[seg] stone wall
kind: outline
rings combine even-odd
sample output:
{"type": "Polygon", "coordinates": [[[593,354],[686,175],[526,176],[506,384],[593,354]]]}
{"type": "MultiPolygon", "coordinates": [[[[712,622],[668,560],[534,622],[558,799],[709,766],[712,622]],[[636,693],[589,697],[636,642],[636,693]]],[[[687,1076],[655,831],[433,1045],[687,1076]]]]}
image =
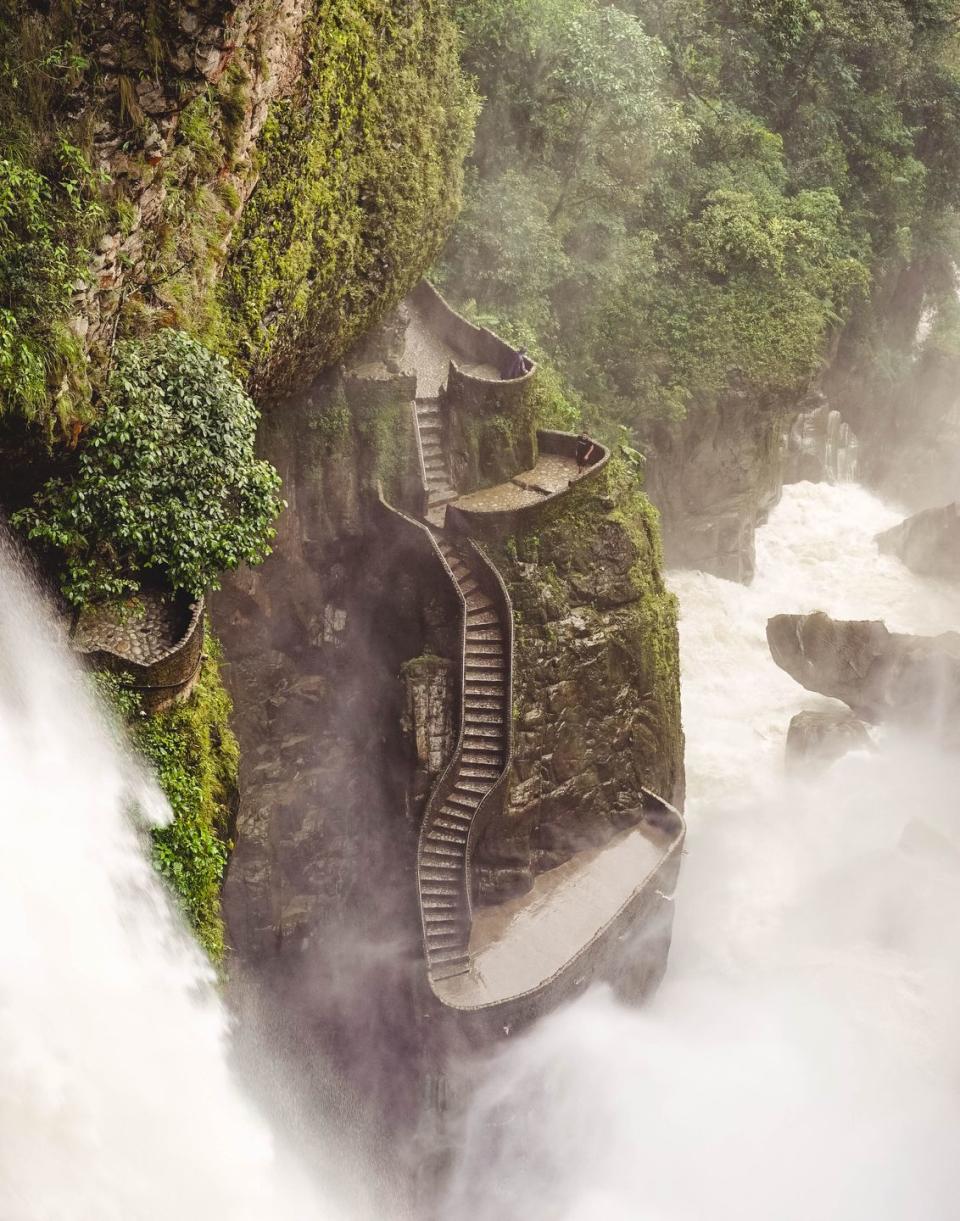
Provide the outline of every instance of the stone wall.
{"type": "Polygon", "coordinates": [[[683,738],[680,718],[676,605],[662,578],[655,511],[619,462],[611,462],[592,479],[582,480],[564,496],[546,505],[515,534],[487,546],[506,581],[516,610],[514,698],[516,713],[513,780],[504,816],[490,826],[476,854],[481,895],[487,902],[527,888],[534,874],[562,862],[583,847],[602,843],[636,818],[640,788],[646,786],[679,805],[683,796],[683,738]]]}

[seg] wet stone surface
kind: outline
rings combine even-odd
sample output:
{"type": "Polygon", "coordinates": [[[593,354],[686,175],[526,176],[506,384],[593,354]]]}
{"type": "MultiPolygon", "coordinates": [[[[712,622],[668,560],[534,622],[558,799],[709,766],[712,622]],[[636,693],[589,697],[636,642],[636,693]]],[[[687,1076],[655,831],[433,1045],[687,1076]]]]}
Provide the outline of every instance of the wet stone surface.
{"type": "Polygon", "coordinates": [[[421,310],[413,303],[407,302],[404,307],[409,316],[401,365],[405,371],[415,373],[417,377],[417,399],[436,398],[447,381],[449,363],[452,359],[461,370],[472,376],[492,380],[499,380],[500,374],[493,366],[475,363],[441,339],[430,327],[421,310]]]}
{"type": "Polygon", "coordinates": [[[575,460],[555,455],[542,455],[532,470],[524,472],[508,482],[464,496],[455,501],[456,507],[473,512],[496,512],[511,511],[541,502],[547,497],[565,490],[580,477],[575,460]]]}
{"type": "Polygon", "coordinates": [[[168,595],[149,591],[120,605],[88,608],[82,612],[73,631],[73,647],[80,652],[108,652],[129,661],[145,665],[155,664],[181,639],[189,623],[189,609],[168,595]]]}

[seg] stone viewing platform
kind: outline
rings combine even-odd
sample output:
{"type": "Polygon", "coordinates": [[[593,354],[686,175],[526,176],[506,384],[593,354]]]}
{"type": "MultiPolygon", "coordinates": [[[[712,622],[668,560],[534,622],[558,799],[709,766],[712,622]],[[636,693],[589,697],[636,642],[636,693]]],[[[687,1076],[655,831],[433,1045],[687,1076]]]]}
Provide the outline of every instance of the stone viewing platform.
{"type": "Polygon", "coordinates": [[[70,645],[91,667],[125,675],[141,697],[145,711],[152,714],[188,696],[196,681],[202,660],[204,601],[149,589],[120,605],[110,604],[86,608],[79,616],[70,633],[70,645]]]}
{"type": "MultiPolygon", "coordinates": [[[[529,894],[499,905],[475,909],[469,947],[470,971],[436,982],[437,997],[455,1008],[472,1009],[495,1005],[541,990],[577,962],[619,920],[629,929],[632,904],[647,892],[655,907],[672,900],[673,874],[667,878],[663,862],[680,849],[683,822],[676,816],[662,824],[645,822],[616,836],[604,847],[581,852],[563,864],[538,876],[529,894]]],[[[591,981],[586,962],[582,979],[571,981],[573,991],[591,981]]]]}

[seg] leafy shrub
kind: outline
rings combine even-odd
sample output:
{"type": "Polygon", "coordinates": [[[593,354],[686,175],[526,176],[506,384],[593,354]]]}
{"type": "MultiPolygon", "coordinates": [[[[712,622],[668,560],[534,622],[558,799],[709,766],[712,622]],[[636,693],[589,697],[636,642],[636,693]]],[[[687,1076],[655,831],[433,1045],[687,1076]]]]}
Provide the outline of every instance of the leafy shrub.
{"type": "Polygon", "coordinates": [[[62,580],[65,595],[76,605],[134,594],[151,575],[197,596],[208,584],[216,588],[218,575],[244,562],[258,562],[268,553],[272,521],[279,510],[279,476],[269,464],[254,457],[257,411],[251,399],[229,373],[224,361],[181,332],[166,331],[145,342],[120,344],[101,418],[84,438],[72,476],[50,480],[36,497],[33,506],[16,514],[13,521],[34,539],[63,551],[66,559],[62,580]]]}
{"type": "Polygon", "coordinates": [[[220,894],[229,846],[227,839],[230,803],[236,788],[239,750],[229,724],[231,702],[218,673],[216,642],[208,636],[205,646],[208,654],[198,684],[188,701],[149,718],[143,716],[139,695],[118,675],[102,672],[95,675],[99,691],[127,724],[132,744],[150,766],[172,809],[172,822],[152,830],[154,865],[175,893],[202,946],[216,963],[223,956],[223,926],[220,911],[220,894]]]}

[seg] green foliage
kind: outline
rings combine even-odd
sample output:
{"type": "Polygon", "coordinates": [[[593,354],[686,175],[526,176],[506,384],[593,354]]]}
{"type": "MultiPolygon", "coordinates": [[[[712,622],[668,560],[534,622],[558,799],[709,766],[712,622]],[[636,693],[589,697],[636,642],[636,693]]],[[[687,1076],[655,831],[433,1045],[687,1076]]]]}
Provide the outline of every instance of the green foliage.
{"type": "Polygon", "coordinates": [[[828,339],[865,300],[872,278],[892,263],[946,249],[944,218],[960,205],[960,58],[952,6],[865,0],[666,0],[610,6],[595,0],[461,0],[454,6],[464,35],[465,59],[485,100],[467,180],[467,202],[439,272],[448,291],[515,331],[535,330],[554,365],[585,399],[641,432],[650,418],[682,416],[692,404],[711,402],[730,386],[791,395],[803,389],[822,361],[828,339]]]}
{"type": "Polygon", "coordinates": [[[65,553],[64,592],[75,605],[118,598],[137,590],[145,578],[159,577],[172,587],[198,594],[208,585],[216,586],[218,574],[245,562],[258,562],[268,551],[272,521],[280,507],[278,474],[253,454],[257,412],[250,398],[232,378],[223,361],[181,332],[165,331],[145,343],[128,342],[120,346],[101,420],[86,433],[72,476],[50,480],[28,508],[13,519],[30,537],[65,553]]]}
{"type": "Polygon", "coordinates": [[[55,123],[45,124],[46,95],[54,88],[65,88],[84,62],[68,48],[24,40],[20,24],[0,14],[0,299],[0,416],[8,412],[39,423],[48,431],[58,419],[63,423],[84,412],[88,392],[81,345],[68,325],[72,291],[85,272],[85,248],[105,213],[99,199],[100,179],[92,170],[84,151],[55,123]],[[41,114],[23,116],[23,105],[39,107],[41,114]]]}
{"type": "Polygon", "coordinates": [[[222,286],[224,314],[221,342],[243,366],[252,367],[254,384],[281,385],[334,362],[367,329],[383,308],[398,300],[432,258],[446,236],[458,206],[462,160],[471,131],[474,107],[457,62],[455,31],[440,0],[404,7],[381,0],[365,0],[353,6],[318,3],[311,20],[299,93],[274,105],[261,138],[258,156],[259,181],[236,236],[222,286]]]}
{"type": "Polygon", "coordinates": [[[154,863],[177,896],[201,944],[215,963],[223,958],[223,925],[220,913],[220,893],[227,856],[230,807],[236,792],[239,750],[229,724],[231,704],[218,672],[216,643],[208,637],[206,647],[208,654],[196,687],[188,701],[149,718],[143,716],[139,696],[116,675],[101,673],[96,676],[99,689],[128,725],[133,745],[153,770],[174,814],[169,825],[152,830],[154,863]]]}

